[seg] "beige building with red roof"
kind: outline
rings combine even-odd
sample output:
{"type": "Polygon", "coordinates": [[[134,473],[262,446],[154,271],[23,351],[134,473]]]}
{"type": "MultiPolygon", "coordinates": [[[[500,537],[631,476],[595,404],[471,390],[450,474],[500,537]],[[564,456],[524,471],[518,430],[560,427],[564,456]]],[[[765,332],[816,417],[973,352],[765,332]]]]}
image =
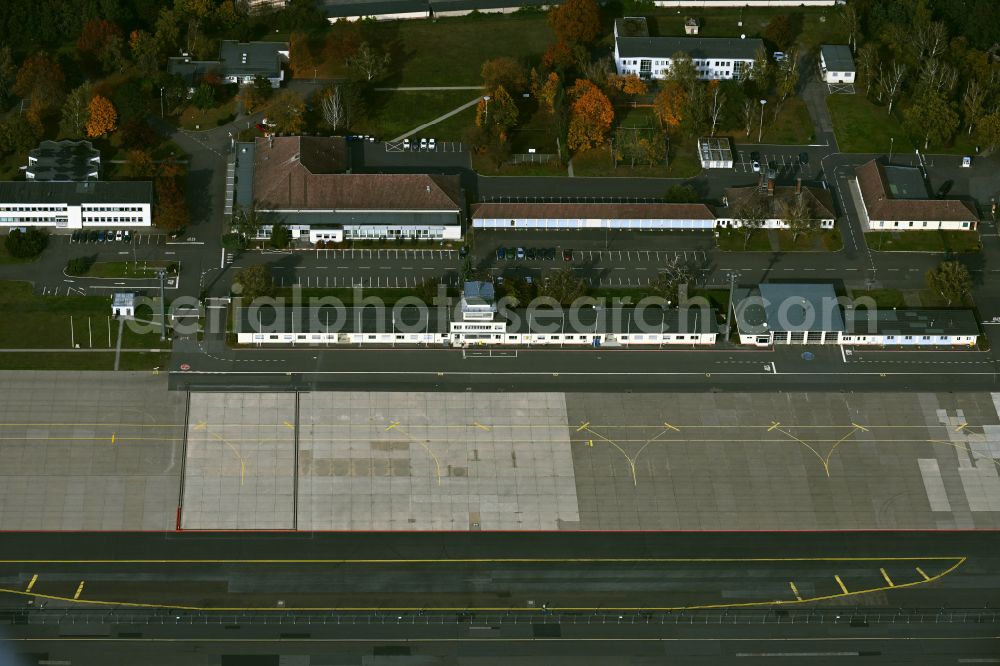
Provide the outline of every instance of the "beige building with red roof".
{"type": "Polygon", "coordinates": [[[922,176],[918,170],[912,167],[881,165],[874,159],[856,168],[856,183],[860,197],[863,226],[871,230],[956,230],[971,231],[977,228],[978,216],[974,208],[967,202],[953,199],[934,199],[929,196],[922,176]]]}
{"type": "MultiPolygon", "coordinates": [[[[412,238],[430,240],[461,239],[464,196],[457,176],[421,174],[390,174],[350,173],[349,154],[343,137],[291,137],[258,138],[253,144],[239,144],[237,173],[237,202],[244,206],[254,203],[266,221],[285,223],[294,238],[308,238],[309,242],[361,239],[393,239],[412,238]],[[244,186],[252,182],[252,189],[244,186]]],[[[261,235],[269,236],[271,226],[267,224],[261,235]]]]}

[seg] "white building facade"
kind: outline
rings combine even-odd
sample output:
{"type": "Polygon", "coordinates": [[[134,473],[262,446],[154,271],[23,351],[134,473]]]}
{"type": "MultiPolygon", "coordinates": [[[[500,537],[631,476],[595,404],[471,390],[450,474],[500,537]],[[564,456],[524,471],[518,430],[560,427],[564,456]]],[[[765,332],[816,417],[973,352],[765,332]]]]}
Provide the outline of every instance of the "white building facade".
{"type": "Polygon", "coordinates": [[[820,72],[823,79],[826,83],[855,83],[856,69],[850,48],[846,45],[822,45],[820,51],[820,72]]]}
{"type": "Polygon", "coordinates": [[[711,229],[715,226],[715,216],[706,204],[641,203],[633,204],[601,203],[480,203],[473,208],[472,223],[474,228],[497,230],[529,229],[552,230],[608,229],[629,230],[711,229]]]}
{"type": "Polygon", "coordinates": [[[37,227],[59,229],[128,229],[150,227],[152,223],[152,183],[126,181],[48,182],[0,182],[0,227],[37,227]]]}

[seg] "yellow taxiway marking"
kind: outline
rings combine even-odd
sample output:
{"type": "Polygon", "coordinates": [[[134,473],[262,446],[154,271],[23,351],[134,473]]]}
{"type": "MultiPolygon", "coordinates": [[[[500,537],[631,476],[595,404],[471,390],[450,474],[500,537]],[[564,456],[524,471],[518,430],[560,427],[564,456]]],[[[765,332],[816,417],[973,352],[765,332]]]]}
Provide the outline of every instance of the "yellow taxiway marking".
{"type": "Polygon", "coordinates": [[[240,463],[240,484],[243,485],[245,477],[245,460],[236,447],[230,442],[224,438],[213,432],[212,431],[212,436],[226,445],[236,456],[240,463]]]}
{"type": "Polygon", "coordinates": [[[961,424],[955,428],[954,432],[959,433],[957,432],[961,432],[967,428],[969,424],[967,423],[963,423],[961,424]]]}
{"type": "Polygon", "coordinates": [[[73,599],[78,601],[82,593],[85,585],[85,581],[80,581],[79,585],[74,594],[73,599]]]}
{"type": "Polygon", "coordinates": [[[792,591],[797,601],[802,601],[802,598],[795,584],[795,583],[790,581],[789,584],[792,591]]]}
{"type": "Polygon", "coordinates": [[[283,425],[286,426],[286,427],[294,430],[294,425],[291,423],[287,421],[283,421],[283,425]]]}
{"type": "Polygon", "coordinates": [[[395,428],[400,425],[400,421],[393,421],[383,430],[386,431],[386,432],[395,428]]]}
{"type": "Polygon", "coordinates": [[[853,422],[850,424],[855,428],[863,432],[869,432],[868,428],[853,422]]]}
{"type": "Polygon", "coordinates": [[[889,586],[890,587],[894,587],[894,584],[884,568],[880,568],[880,571],[883,577],[889,586]]]}
{"type": "Polygon", "coordinates": [[[114,445],[116,441],[116,433],[113,432],[111,436],[111,444],[114,445]]]}
{"type": "Polygon", "coordinates": [[[680,432],[680,428],[677,427],[669,423],[665,423],[662,425],[667,428],[677,432],[680,432]]]}
{"type": "Polygon", "coordinates": [[[849,593],[845,585],[841,579],[839,575],[835,575],[834,577],[839,586],[843,592],[844,595],[850,594],[849,593]]]}
{"type": "Polygon", "coordinates": [[[774,421],[772,421],[771,425],[767,429],[768,433],[774,430],[780,426],[780,422],[774,421]]]}
{"type": "Polygon", "coordinates": [[[31,592],[38,579],[38,574],[34,574],[30,580],[26,588],[25,592],[31,592]]]}
{"type": "Polygon", "coordinates": [[[590,424],[590,422],[588,421],[579,426],[576,431],[580,432],[587,428],[590,424]]]}
{"type": "MultiPolygon", "coordinates": [[[[508,558],[395,560],[120,560],[0,560],[0,563],[87,563],[126,564],[145,563],[168,564],[250,564],[271,563],[280,564],[295,563],[374,564],[397,563],[448,564],[467,562],[509,563],[514,562],[538,563],[551,562],[565,563],[626,562],[700,563],[807,562],[950,561],[951,565],[939,573],[922,580],[849,592],[839,578],[835,576],[844,593],[794,599],[785,599],[669,607],[608,607],[603,610],[634,611],[672,611],[789,605],[825,601],[875,592],[918,586],[939,580],[955,571],[966,562],[966,557],[904,557],[762,558],[508,558]]],[[[366,612],[378,610],[419,611],[475,611],[534,612],[534,608],[500,607],[449,607],[445,608],[411,607],[399,608],[377,607],[208,607],[72,598],[53,595],[32,594],[19,590],[0,588],[2,593],[99,606],[111,606],[223,612],[248,611],[330,611],[334,610],[366,612]]],[[[595,609],[587,607],[548,607],[553,611],[586,611],[595,609]]]]}
{"type": "Polygon", "coordinates": [[[930,579],[930,578],[918,565],[915,569],[922,577],[925,581],[931,580],[930,579]]]}
{"type": "Polygon", "coordinates": [[[395,428],[398,433],[411,443],[415,443],[422,447],[434,462],[437,482],[439,486],[442,484],[442,466],[439,459],[430,447],[431,440],[426,440],[422,441],[415,438],[401,428],[398,428],[400,421],[393,421],[390,426],[386,428],[386,431],[395,428]]]}
{"type": "Polygon", "coordinates": [[[473,422],[473,425],[482,430],[486,431],[490,431],[491,429],[490,427],[482,424],[478,422],[473,422]]]}
{"type": "Polygon", "coordinates": [[[200,421],[194,425],[192,429],[196,431],[199,430],[205,429],[207,426],[207,422],[203,421],[200,421]]]}
{"type": "Polygon", "coordinates": [[[589,447],[593,447],[594,445],[593,439],[589,439],[588,441],[587,439],[587,446],[589,447]]]}

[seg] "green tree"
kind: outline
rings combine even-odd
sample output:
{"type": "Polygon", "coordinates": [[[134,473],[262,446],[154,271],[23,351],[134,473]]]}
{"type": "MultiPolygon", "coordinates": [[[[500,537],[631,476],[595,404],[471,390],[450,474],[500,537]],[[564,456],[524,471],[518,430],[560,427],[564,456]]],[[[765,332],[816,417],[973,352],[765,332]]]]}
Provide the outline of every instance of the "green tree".
{"type": "Polygon", "coordinates": [[[565,269],[549,272],[539,286],[538,295],[552,298],[562,305],[569,305],[586,294],[586,285],[573,269],[565,269]]]}
{"type": "Polygon", "coordinates": [[[348,59],[347,64],[349,69],[356,79],[370,83],[385,76],[388,71],[391,58],[389,53],[381,51],[365,40],[359,47],[353,56],[348,59]]]}
{"type": "Polygon", "coordinates": [[[15,153],[26,156],[27,152],[36,146],[42,135],[42,126],[26,114],[10,114],[4,119],[0,121],[0,154],[15,153]]]}
{"type": "Polygon", "coordinates": [[[38,118],[42,118],[59,107],[65,94],[65,77],[62,69],[57,61],[44,52],[40,52],[28,57],[22,64],[18,72],[15,83],[12,89],[14,93],[23,98],[31,98],[31,109],[38,118]]]}
{"type": "Polygon", "coordinates": [[[70,92],[67,96],[62,108],[62,117],[59,127],[60,135],[70,139],[78,139],[83,137],[86,131],[86,124],[89,117],[89,108],[92,95],[92,91],[89,82],[85,82],[70,92]]]}
{"type": "Polygon", "coordinates": [[[988,151],[992,151],[1000,148],[1000,112],[996,112],[981,117],[977,123],[977,138],[988,151]]]}
{"type": "Polygon", "coordinates": [[[0,102],[5,101],[9,94],[16,77],[17,70],[12,51],[10,46],[0,47],[0,102]]]}
{"type": "Polygon", "coordinates": [[[526,90],[528,85],[528,76],[524,66],[518,59],[508,56],[502,56],[484,62],[481,68],[481,72],[485,90],[493,90],[501,86],[507,90],[516,93],[520,93],[526,90]]]}
{"type": "Polygon", "coordinates": [[[699,203],[700,197],[692,186],[688,185],[673,185],[667,189],[663,200],[669,203],[699,203]]]}
{"type": "Polygon", "coordinates": [[[958,128],[960,119],[952,104],[939,94],[935,93],[928,93],[914,101],[914,103],[904,111],[904,122],[908,130],[914,135],[924,138],[924,150],[927,150],[932,141],[936,144],[943,144],[952,138],[958,128]]]}
{"type": "Polygon", "coordinates": [[[865,92],[866,98],[870,93],[872,86],[876,81],[878,72],[879,58],[878,48],[876,44],[872,42],[868,42],[861,47],[857,54],[856,61],[857,74],[859,78],[863,80],[865,84],[865,92]]]}
{"type": "Polygon", "coordinates": [[[289,246],[291,239],[291,233],[287,226],[279,222],[275,222],[272,226],[271,236],[269,241],[271,246],[276,249],[284,249],[289,246]]]}
{"type": "Polygon", "coordinates": [[[233,286],[239,285],[239,290],[234,289],[234,294],[237,290],[244,304],[249,304],[258,298],[274,296],[274,285],[270,265],[264,263],[247,266],[239,270],[234,277],[233,286]]]}
{"type": "Polygon", "coordinates": [[[765,95],[770,89],[772,80],[773,68],[773,62],[767,52],[763,47],[759,47],[756,51],[754,57],[753,65],[748,74],[749,81],[753,83],[755,95],[765,95]]]}
{"type": "Polygon", "coordinates": [[[207,83],[202,83],[197,86],[191,100],[192,104],[198,108],[204,110],[211,108],[216,104],[216,91],[214,87],[207,83]]]}
{"type": "Polygon", "coordinates": [[[517,124],[519,112],[516,103],[502,85],[492,91],[488,100],[484,98],[480,99],[477,109],[476,120],[477,126],[482,127],[489,135],[498,137],[501,142],[506,142],[508,131],[517,124]]]}
{"type": "Polygon", "coordinates": [[[47,246],[49,237],[48,233],[34,227],[30,227],[24,232],[16,228],[11,230],[5,239],[5,247],[9,254],[17,258],[26,258],[35,257],[42,253],[47,246]]]}
{"type": "Polygon", "coordinates": [[[785,51],[794,44],[802,28],[802,14],[789,12],[777,15],[768,22],[761,34],[765,40],[775,45],[778,50],[785,51]]]}
{"type": "Polygon", "coordinates": [[[239,101],[243,106],[247,113],[254,113],[259,109],[264,107],[273,95],[274,90],[269,79],[262,75],[256,75],[251,83],[241,87],[239,93],[239,101]]]}
{"type": "Polygon", "coordinates": [[[263,220],[255,200],[249,206],[237,206],[233,219],[233,226],[237,233],[248,241],[257,238],[263,225],[263,220]]]}
{"type": "Polygon", "coordinates": [[[971,291],[972,281],[968,269],[958,261],[946,261],[941,263],[936,267],[928,270],[925,276],[928,288],[932,291],[941,295],[946,301],[948,305],[958,302],[962,302],[966,295],[971,291]]]}

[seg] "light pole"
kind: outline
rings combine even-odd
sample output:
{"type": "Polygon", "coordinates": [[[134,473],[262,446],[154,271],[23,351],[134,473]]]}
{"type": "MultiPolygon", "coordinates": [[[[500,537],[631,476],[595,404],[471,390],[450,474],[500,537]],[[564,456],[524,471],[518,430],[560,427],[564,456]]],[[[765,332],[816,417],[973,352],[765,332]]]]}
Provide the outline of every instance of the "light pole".
{"type": "Polygon", "coordinates": [[[484,113],[484,125],[488,125],[488,104],[491,98],[488,94],[482,97],[485,102],[484,113]]]}
{"type": "Polygon", "coordinates": [[[893,154],[894,137],[890,137],[890,150],[888,160],[888,162],[891,166],[892,152],[893,154]]]}
{"type": "Polygon", "coordinates": [[[758,140],[758,144],[760,144],[762,136],[762,129],[764,113],[764,107],[768,101],[765,99],[760,99],[759,101],[761,106],[760,123],[759,127],[758,140]]]}
{"type": "Polygon", "coordinates": [[[726,319],[727,325],[725,343],[728,343],[731,335],[732,321],[736,315],[736,307],[733,300],[735,285],[735,281],[740,277],[740,273],[736,272],[730,272],[727,276],[730,281],[730,288],[729,301],[726,319]]]}
{"type": "Polygon", "coordinates": [[[164,116],[164,103],[163,99],[164,91],[164,87],[161,87],[160,90],[161,96],[160,94],[161,118],[165,117],[164,116]]]}
{"type": "Polygon", "coordinates": [[[165,341],[167,339],[166,332],[165,301],[164,287],[165,271],[162,269],[158,271],[160,298],[161,333],[161,341],[165,341]]]}

